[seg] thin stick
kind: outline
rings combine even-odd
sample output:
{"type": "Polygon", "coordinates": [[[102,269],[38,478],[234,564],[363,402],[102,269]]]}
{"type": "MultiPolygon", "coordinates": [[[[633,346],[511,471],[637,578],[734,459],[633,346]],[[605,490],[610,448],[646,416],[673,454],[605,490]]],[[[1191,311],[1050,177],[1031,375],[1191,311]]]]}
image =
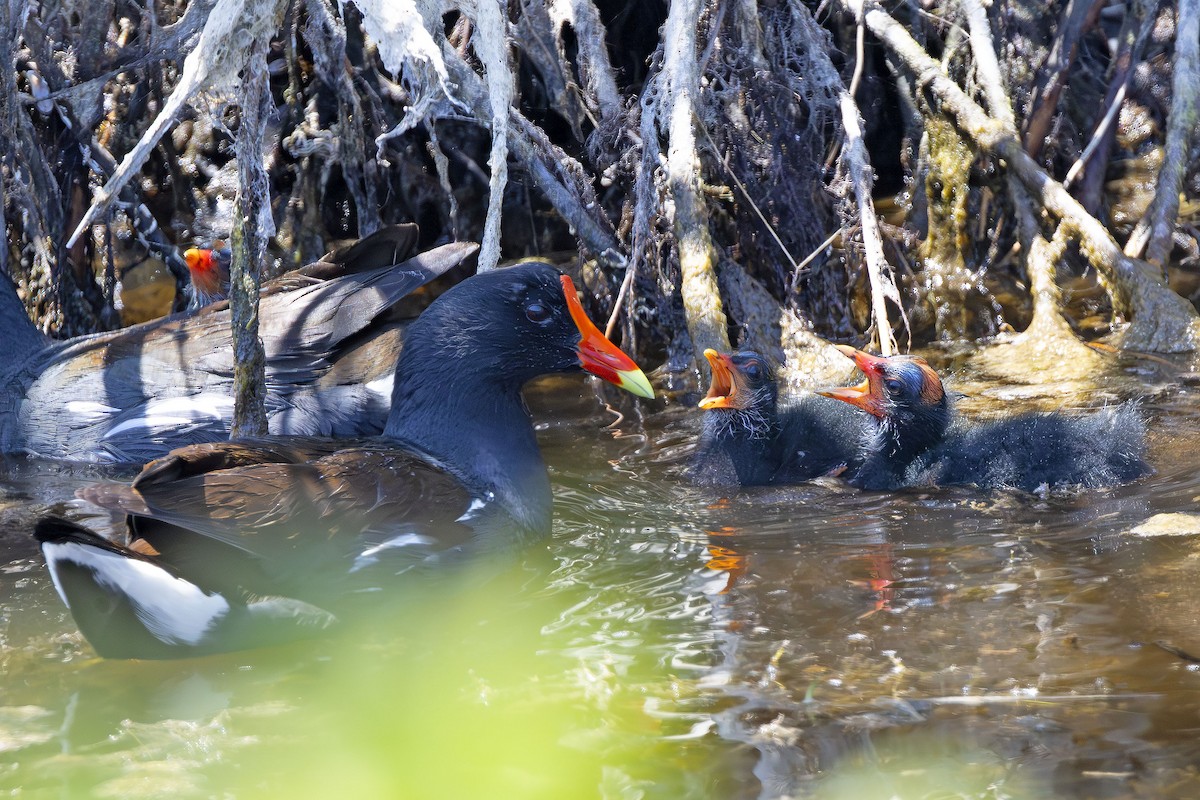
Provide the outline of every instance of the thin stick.
{"type": "Polygon", "coordinates": [[[1177,8],[1172,97],[1162,160],[1154,196],[1147,213],[1150,234],[1146,249],[1146,260],[1163,270],[1172,249],[1179,207],[1179,196],[1189,164],[1190,144],[1197,139],[1197,120],[1200,115],[1200,102],[1197,98],[1196,86],[1200,83],[1200,0],[1179,0],[1177,8]]]}
{"type": "MultiPolygon", "coordinates": [[[[786,247],[776,230],[767,219],[744,185],[730,167],[727,153],[722,158],[722,163],[727,173],[741,192],[745,199],[788,261],[794,271],[799,269],[797,263],[786,247]]],[[[714,152],[718,150],[707,130],[701,126],[700,130],[703,132],[714,152]]]]}
{"type": "Polygon", "coordinates": [[[807,256],[797,264],[796,271],[793,276],[791,288],[794,290],[803,271],[810,264],[839,237],[842,233],[841,229],[837,229],[832,233],[816,248],[807,256]]]}
{"type": "Polygon", "coordinates": [[[842,157],[853,186],[860,217],[865,257],[871,290],[872,317],[882,355],[889,356],[896,352],[896,346],[887,312],[886,299],[891,298],[899,306],[900,298],[884,254],[878,219],[872,200],[872,172],[862,134],[862,124],[858,109],[849,91],[841,93],[839,100],[845,137],[842,157]]]}
{"type": "Polygon", "coordinates": [[[1069,169],[1063,182],[1064,187],[1070,188],[1091,157],[1102,144],[1108,131],[1115,121],[1125,98],[1127,84],[1122,84],[1119,88],[1102,121],[1095,131],[1091,139],[1079,157],[1069,169]]]}
{"type": "Polygon", "coordinates": [[[608,319],[605,329],[605,338],[611,338],[613,333],[622,307],[628,294],[634,278],[637,261],[636,259],[631,259],[626,268],[626,272],[621,285],[611,313],[608,319]]]}

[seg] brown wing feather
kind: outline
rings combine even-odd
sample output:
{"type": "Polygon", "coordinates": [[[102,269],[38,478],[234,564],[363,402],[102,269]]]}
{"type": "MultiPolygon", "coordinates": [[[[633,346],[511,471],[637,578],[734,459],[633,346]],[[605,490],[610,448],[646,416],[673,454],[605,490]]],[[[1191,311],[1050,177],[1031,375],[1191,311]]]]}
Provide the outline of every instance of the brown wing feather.
{"type": "MultiPolygon", "coordinates": [[[[468,509],[473,496],[457,479],[425,461],[400,450],[346,449],[307,462],[302,444],[292,450],[232,442],[185,449],[189,451],[160,461],[168,465],[147,467],[151,479],[139,478],[136,493],[144,509],[129,520],[133,535],[160,555],[162,561],[183,574],[208,574],[210,584],[252,586],[256,592],[285,594],[315,601],[343,590],[356,559],[369,549],[400,537],[412,536],[421,546],[409,549],[415,560],[472,542],[475,532],[457,519],[468,509]],[[197,467],[205,459],[247,460],[256,450],[264,461],[204,472],[197,467]]],[[[136,501],[117,497],[124,507],[136,506],[136,501]]]]}
{"type": "MultiPolygon", "coordinates": [[[[189,442],[219,439],[229,424],[218,399],[229,397],[232,368],[228,310],[220,303],[189,316],[166,319],[44,348],[32,355],[19,373],[19,417],[11,434],[0,429],[0,446],[59,457],[142,461],[189,442]],[[171,415],[146,410],[154,401],[205,395],[212,416],[193,416],[186,410],[179,424],[149,433],[139,421],[146,415],[170,420],[171,415]]],[[[346,435],[368,433],[381,426],[386,413],[360,383],[382,377],[370,357],[357,358],[340,369],[334,386],[344,389],[335,404],[322,406],[313,386],[339,358],[342,348],[370,350],[372,333],[386,325],[401,298],[432,277],[471,260],[477,245],[456,242],[409,259],[401,268],[347,275],[342,281],[308,285],[294,292],[266,293],[259,311],[267,357],[268,388],[274,432],[346,435]]],[[[389,334],[380,358],[394,357],[397,336],[389,334]]]]}
{"type": "Polygon", "coordinates": [[[419,228],[416,224],[406,223],[386,226],[359,240],[334,248],[314,264],[309,265],[301,270],[313,269],[320,276],[324,277],[320,270],[329,267],[341,268],[334,275],[367,270],[399,263],[413,255],[417,247],[419,238],[419,228]]]}
{"type": "Polygon", "coordinates": [[[300,437],[290,437],[286,439],[253,439],[195,444],[173,450],[168,455],[148,463],[133,482],[132,487],[139,490],[156,485],[170,484],[186,477],[268,463],[302,463],[343,449],[347,443],[323,439],[300,437]]]}

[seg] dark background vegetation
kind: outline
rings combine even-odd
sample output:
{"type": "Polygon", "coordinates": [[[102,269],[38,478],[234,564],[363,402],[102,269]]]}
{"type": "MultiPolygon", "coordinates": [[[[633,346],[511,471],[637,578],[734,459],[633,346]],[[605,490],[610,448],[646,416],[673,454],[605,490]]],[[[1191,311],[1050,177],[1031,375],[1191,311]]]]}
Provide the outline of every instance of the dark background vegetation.
{"type": "MultiPolygon", "coordinates": [[[[515,93],[509,133],[534,144],[508,147],[499,260],[540,256],[581,269],[596,318],[615,316],[613,335],[648,364],[686,371],[703,337],[719,335],[787,356],[789,332],[811,329],[828,339],[862,342],[871,337],[873,287],[865,262],[861,211],[851,184],[839,94],[851,87],[863,122],[883,240],[883,279],[899,288],[885,303],[902,349],[940,339],[979,338],[1028,327],[1033,314],[1028,236],[1052,238],[1062,218],[1037,197],[1013,190],[1008,160],[964,121],[894,46],[859,26],[850,5],[709,0],[695,5],[694,75],[672,76],[665,24],[688,5],[620,0],[509,0],[507,54],[515,93]],[[692,278],[679,257],[700,226],[709,234],[705,272],[715,278],[720,332],[707,331],[682,291],[692,278]],[[693,217],[667,169],[676,139],[668,118],[682,92],[690,96],[698,215],[693,217]],[[546,192],[547,180],[564,189],[571,203],[546,192]],[[603,60],[583,46],[603,36],[603,60]]],[[[0,267],[15,278],[32,317],[53,335],[74,335],[136,321],[171,307],[181,249],[230,237],[239,182],[233,151],[242,117],[236,79],[197,94],[114,203],[72,247],[67,243],[100,186],[146,131],[179,80],[184,56],[197,47],[212,3],[2,0],[5,113],[0,121],[5,241],[0,267]]],[[[483,239],[489,196],[490,121],[450,64],[448,94],[429,99],[428,83],[389,70],[363,24],[372,7],[297,0],[277,5],[282,21],[265,50],[271,97],[262,132],[274,230],[263,277],[316,260],[335,243],[392,222],[419,222],[423,244],[483,239]],[[390,134],[410,114],[408,130],[390,134]]],[[[1194,135],[1180,155],[1164,149],[1172,121],[1178,9],[1173,3],[997,1],[985,10],[1021,147],[1047,175],[1061,182],[1092,145],[1068,190],[1129,257],[1150,262],[1141,274],[1194,305],[1200,300],[1200,160],[1194,135]],[[1134,229],[1150,223],[1161,170],[1170,162],[1183,174],[1164,256],[1150,257],[1134,229]],[[1118,91],[1123,94],[1111,128],[1100,126],[1118,91]]],[[[1139,290],[1098,272],[1089,236],[1067,234],[1055,262],[1064,318],[1078,336],[1095,340],[1138,311],[1139,290]]],[[[899,2],[885,9],[970,97],[986,106],[969,25],[960,3],[899,2]]],[[[479,77],[487,72],[477,50],[478,23],[452,3],[422,3],[434,41],[479,77]]],[[[1186,333],[1155,339],[1157,350],[1189,349],[1186,333]]]]}

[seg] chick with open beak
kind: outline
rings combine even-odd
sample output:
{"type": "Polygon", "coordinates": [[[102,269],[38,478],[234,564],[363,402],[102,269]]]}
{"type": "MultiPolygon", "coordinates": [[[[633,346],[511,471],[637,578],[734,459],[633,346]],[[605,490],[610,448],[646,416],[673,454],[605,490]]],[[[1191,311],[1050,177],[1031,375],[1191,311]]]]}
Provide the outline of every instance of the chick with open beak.
{"type": "Polygon", "coordinates": [[[856,412],[839,403],[808,393],[780,399],[774,369],[764,356],[750,349],[727,355],[710,349],[704,352],[713,372],[709,390],[698,406],[705,411],[701,436],[694,455],[690,475],[695,482],[706,485],[742,486],[797,483],[844,470],[854,460],[863,423],[856,412]]]}

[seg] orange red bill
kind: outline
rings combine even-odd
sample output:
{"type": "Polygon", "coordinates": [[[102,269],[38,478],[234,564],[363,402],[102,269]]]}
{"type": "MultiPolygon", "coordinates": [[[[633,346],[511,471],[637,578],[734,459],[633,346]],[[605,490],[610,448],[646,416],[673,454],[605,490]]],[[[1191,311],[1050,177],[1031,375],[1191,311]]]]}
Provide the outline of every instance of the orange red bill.
{"type": "Polygon", "coordinates": [[[575,286],[569,276],[563,275],[561,281],[567,305],[572,318],[580,332],[581,339],[576,349],[583,369],[638,396],[653,399],[654,393],[648,379],[632,359],[611,343],[587,316],[578,298],[575,286]]]}

